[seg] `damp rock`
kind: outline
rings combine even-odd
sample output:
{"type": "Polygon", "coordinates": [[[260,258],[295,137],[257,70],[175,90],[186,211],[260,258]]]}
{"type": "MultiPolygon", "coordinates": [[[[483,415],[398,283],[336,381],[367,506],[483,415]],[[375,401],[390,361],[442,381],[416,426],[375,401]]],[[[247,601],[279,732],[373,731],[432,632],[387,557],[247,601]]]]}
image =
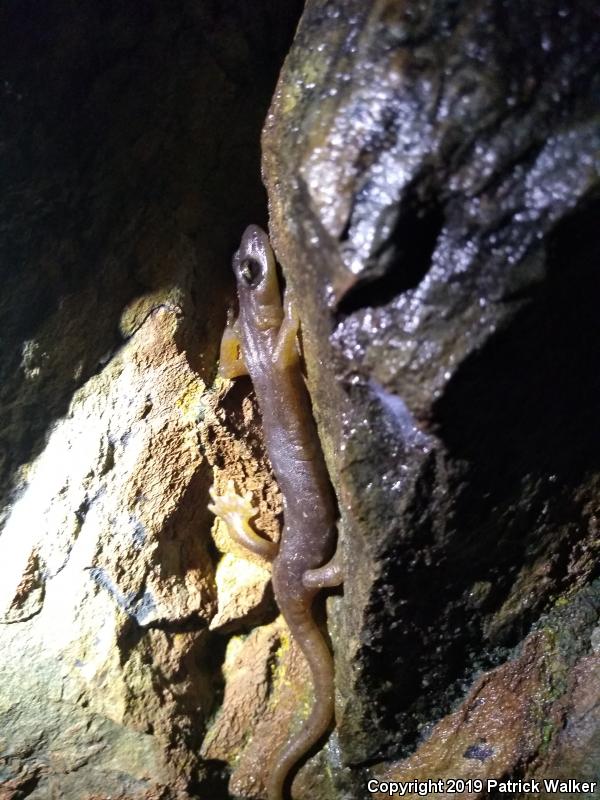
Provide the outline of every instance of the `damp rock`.
{"type": "MultiPolygon", "coordinates": [[[[281,75],[263,135],[263,170],[270,198],[271,232],[276,254],[299,305],[308,383],[339,505],[346,578],[344,596],[333,621],[338,687],[338,727],[343,763],[355,766],[418,754],[422,735],[468,697],[482,673],[508,665],[540,616],[562,597],[565,603],[593,579],[597,557],[600,427],[598,423],[600,335],[597,219],[600,181],[600,136],[597,99],[600,44],[595,4],[540,0],[526,7],[513,3],[325,3],[309,1],[281,75]]],[[[447,740],[457,754],[487,752],[474,736],[447,740]]],[[[546,746],[524,721],[532,757],[546,746]]],[[[497,763],[491,758],[468,758],[471,764],[497,763]]]]}

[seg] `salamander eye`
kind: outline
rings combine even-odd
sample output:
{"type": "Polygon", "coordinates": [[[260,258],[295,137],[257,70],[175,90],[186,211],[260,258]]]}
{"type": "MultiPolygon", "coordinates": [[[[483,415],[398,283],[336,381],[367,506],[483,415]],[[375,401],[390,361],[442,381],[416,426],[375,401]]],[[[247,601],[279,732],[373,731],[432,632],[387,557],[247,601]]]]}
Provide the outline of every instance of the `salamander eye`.
{"type": "Polygon", "coordinates": [[[261,267],[258,261],[248,258],[241,262],[239,270],[241,276],[245,282],[250,288],[254,288],[259,282],[261,278],[261,267]]]}

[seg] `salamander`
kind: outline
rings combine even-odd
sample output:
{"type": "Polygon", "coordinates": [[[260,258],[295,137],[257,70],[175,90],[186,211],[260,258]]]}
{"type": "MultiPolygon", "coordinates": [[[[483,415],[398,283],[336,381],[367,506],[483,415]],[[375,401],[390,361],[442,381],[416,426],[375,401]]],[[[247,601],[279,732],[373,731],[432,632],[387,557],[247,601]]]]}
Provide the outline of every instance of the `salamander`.
{"type": "Polygon", "coordinates": [[[334,714],[334,673],[332,657],[324,636],[313,618],[312,607],[316,595],[321,589],[341,585],[342,577],[336,546],[336,505],[302,372],[297,339],[299,320],[289,287],[282,302],[274,255],[266,233],[253,224],[244,232],[239,249],[233,256],[233,269],[237,284],[239,312],[235,322],[230,316],[222,339],[219,369],[221,376],[231,378],[249,373],[260,408],[267,450],[283,499],[283,526],[279,544],[266,540],[253,530],[248,521],[255,515],[249,492],[239,496],[231,480],[222,496],[212,487],[210,510],[226,522],[231,536],[254,553],[272,561],[272,583],[277,604],[310,669],[314,691],[314,701],[311,712],[300,731],[285,744],[277,754],[267,781],[268,800],[282,800],[287,777],[299,761],[330,728],[334,714]]]}

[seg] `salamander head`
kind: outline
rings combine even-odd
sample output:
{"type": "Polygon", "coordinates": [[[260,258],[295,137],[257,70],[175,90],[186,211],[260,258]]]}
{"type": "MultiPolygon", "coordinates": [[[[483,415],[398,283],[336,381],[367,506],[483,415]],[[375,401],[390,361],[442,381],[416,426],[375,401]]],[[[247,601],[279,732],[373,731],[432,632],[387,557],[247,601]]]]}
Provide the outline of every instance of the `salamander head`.
{"type": "Polygon", "coordinates": [[[239,250],[233,255],[233,269],[237,281],[240,312],[261,330],[280,326],[283,317],[283,313],[275,260],[267,234],[257,225],[249,225],[243,234],[239,250]]]}

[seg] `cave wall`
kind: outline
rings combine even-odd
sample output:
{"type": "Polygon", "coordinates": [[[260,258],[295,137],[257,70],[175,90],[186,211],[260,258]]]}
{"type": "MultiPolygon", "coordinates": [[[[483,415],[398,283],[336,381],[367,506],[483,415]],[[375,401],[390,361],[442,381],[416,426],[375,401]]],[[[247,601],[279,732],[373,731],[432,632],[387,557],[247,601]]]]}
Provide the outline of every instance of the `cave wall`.
{"type": "MultiPolygon", "coordinates": [[[[355,767],[382,761],[378,774],[397,779],[576,773],[571,756],[560,756],[561,726],[571,726],[583,777],[594,777],[598,762],[596,713],[577,723],[574,673],[585,671],[591,709],[600,690],[596,649],[599,443],[600,353],[598,214],[599,210],[598,21],[595,4],[541,0],[524,6],[514,2],[315,2],[308,3],[280,79],[263,135],[263,169],[270,199],[272,240],[300,307],[308,379],[339,504],[346,574],[344,597],[331,599],[339,696],[337,729],[344,763],[355,767]],[[523,714],[510,710],[515,696],[523,714]],[[471,713],[485,702],[488,713],[471,713]]],[[[360,797],[365,785],[361,780],[348,791],[360,797]]],[[[351,772],[338,772],[339,791],[351,772]]]]}
{"type": "Polygon", "coordinates": [[[310,676],[274,605],[266,565],[242,555],[207,509],[209,486],[230,480],[255,494],[258,528],[277,538],[282,505],[264,449],[259,414],[249,381],[216,378],[217,346],[234,291],[229,259],[247,222],[268,223],[261,168],[268,195],[270,232],[285,280],[298,298],[307,380],[339,508],[346,586],[326,602],[336,662],[337,728],[295,776],[293,797],[367,799],[367,779],[594,776],[599,762],[598,503],[599,297],[597,221],[599,197],[598,18],[593,3],[427,0],[423,2],[308,0],[294,38],[302,4],[168,1],[132,5],[23,2],[0,9],[0,181],[0,268],[3,277],[0,376],[0,646],[0,796],[4,798],[261,798],[274,753],[311,705],[310,676]]]}
{"type": "MultiPolygon", "coordinates": [[[[301,4],[215,2],[73,3],[5,3],[0,10],[0,269],[1,273],[0,444],[0,795],[4,798],[120,798],[226,796],[222,765],[204,766],[198,750],[223,690],[222,661],[227,638],[207,626],[248,612],[236,599],[222,600],[219,553],[210,536],[213,519],[206,509],[215,444],[200,442],[203,419],[213,419],[218,391],[209,391],[232,287],[229,258],[248,219],[266,224],[266,197],[260,181],[260,131],[281,63],[293,35],[301,4]]],[[[258,566],[248,579],[259,604],[269,577],[258,566]]]]}

